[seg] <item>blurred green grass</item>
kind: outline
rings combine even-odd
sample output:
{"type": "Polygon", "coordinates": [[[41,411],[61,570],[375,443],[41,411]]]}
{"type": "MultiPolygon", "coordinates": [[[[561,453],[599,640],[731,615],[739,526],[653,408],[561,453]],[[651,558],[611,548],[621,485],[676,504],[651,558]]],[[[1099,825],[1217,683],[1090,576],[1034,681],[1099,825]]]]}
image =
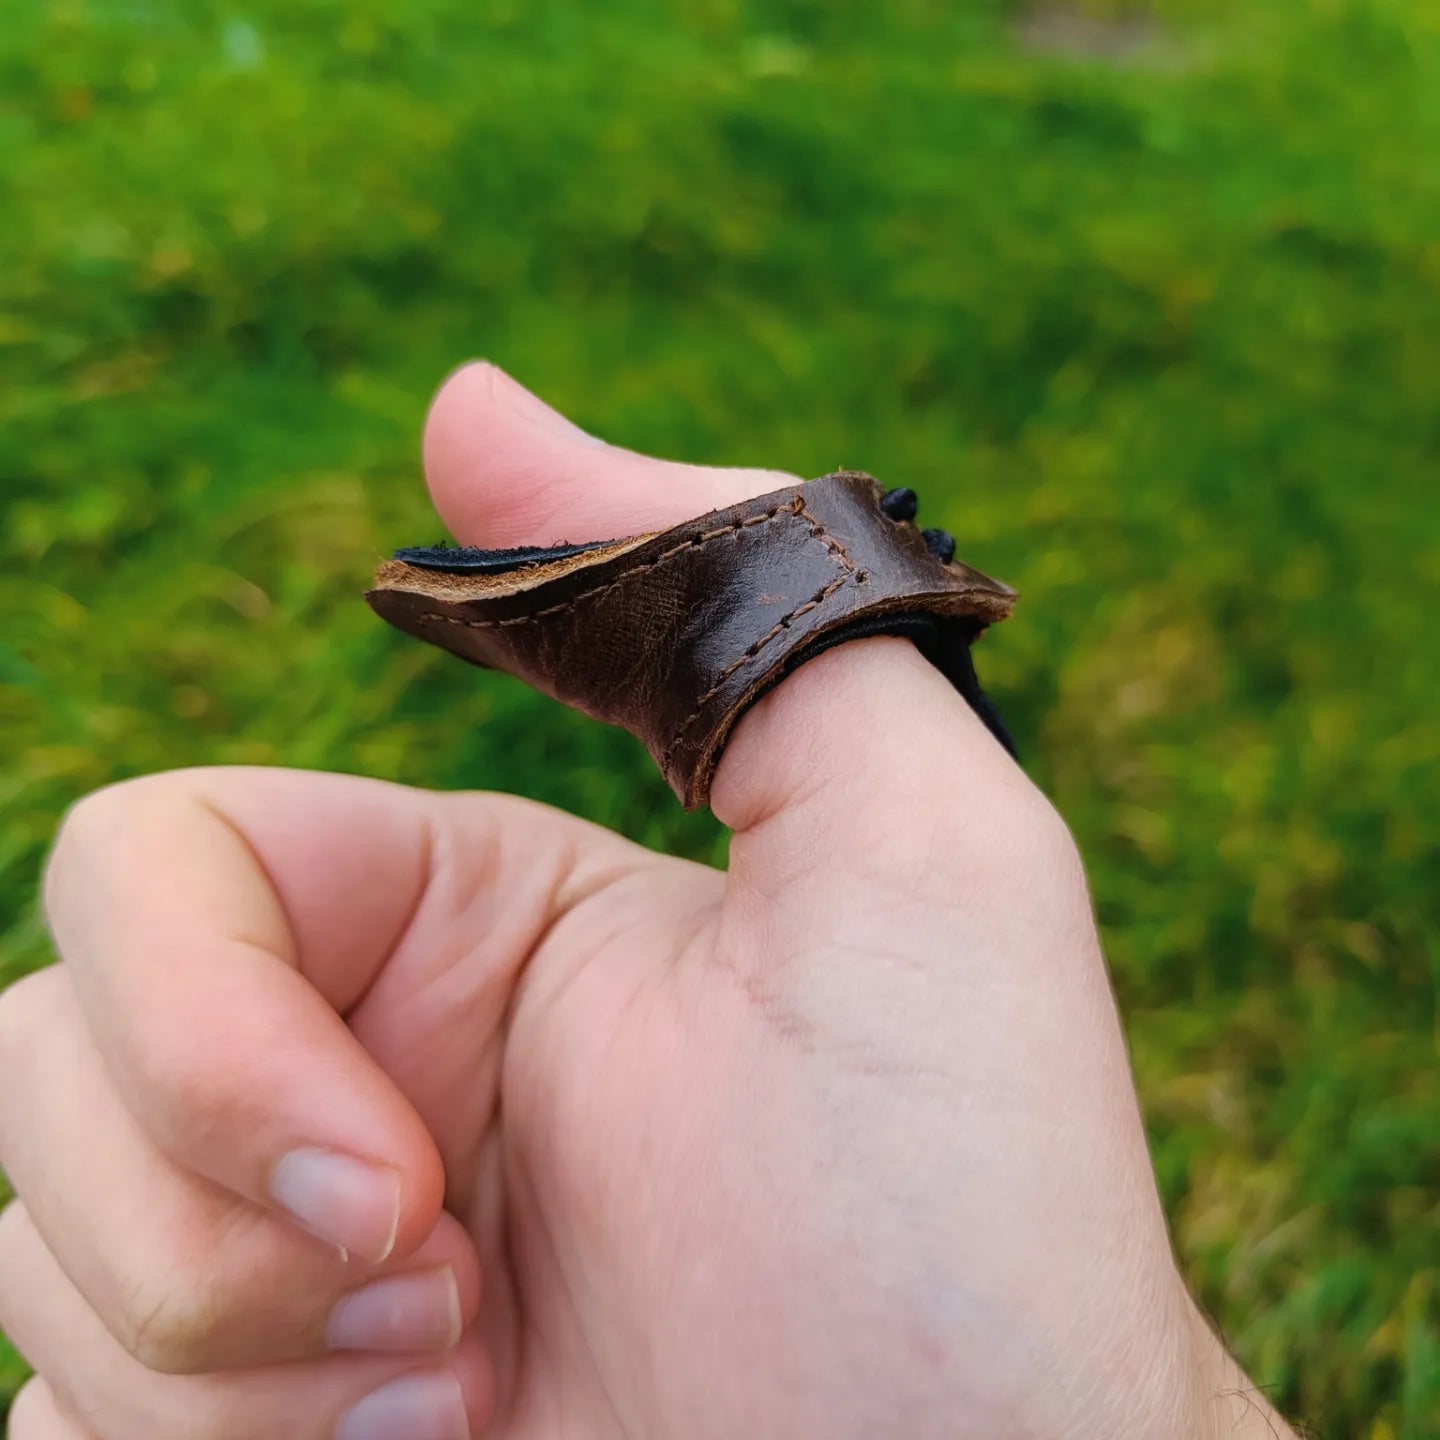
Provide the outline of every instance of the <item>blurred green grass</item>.
{"type": "MultiPolygon", "coordinates": [[[[724,844],[708,819],[679,816],[635,744],[385,632],[356,598],[378,553],[435,533],[416,475],[416,436],[429,390],[454,362],[485,353],[607,438],[681,457],[821,472],[843,463],[916,487],[971,561],[1019,586],[1023,606],[983,647],[983,675],[1082,842],[1125,1014],[1163,1190],[1187,1272],[1260,1385],[1321,1436],[1424,1440],[1440,1435],[1440,1126],[1436,992],[1440,963],[1440,16],[1423,0],[1254,0],[1086,10],[1022,23],[1004,3],[833,6],[810,0],[578,3],[452,0],[61,0],[5,9],[0,32],[0,981],[48,958],[34,897],[43,850],[65,805],[103,782],[171,765],[227,762],[323,766],[438,786],[497,785],[563,804],[657,845],[718,857],[724,844]]],[[[0,1349],[0,1398],[24,1372],[0,1349]]]]}

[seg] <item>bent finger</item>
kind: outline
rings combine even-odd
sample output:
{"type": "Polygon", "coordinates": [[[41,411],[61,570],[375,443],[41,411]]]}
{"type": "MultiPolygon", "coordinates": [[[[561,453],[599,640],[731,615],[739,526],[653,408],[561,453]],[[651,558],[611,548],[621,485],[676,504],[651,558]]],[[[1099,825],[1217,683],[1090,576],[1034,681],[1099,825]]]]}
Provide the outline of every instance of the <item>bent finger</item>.
{"type": "MultiPolygon", "coordinates": [[[[167,1153],[244,1197],[278,1206],[324,1240],[373,1264],[418,1244],[436,1223],[444,1185],[441,1160],[419,1117],[348,1030],[335,1005],[305,971],[295,929],[265,863],[202,772],[182,772],[119,785],[80,802],[64,823],[46,877],[47,914],[60,954],[70,967],[93,1034],[133,1112],[167,1153]]],[[[341,825],[383,834],[393,865],[391,884],[356,888],[339,933],[357,948],[350,983],[363,984],[367,961],[377,967],[419,884],[426,837],[422,805],[387,804],[370,790],[306,776],[314,851],[309,868],[348,871],[358,860],[337,843],[341,825]],[[374,926],[368,946],[353,934],[355,910],[374,926]]]]}
{"type": "Polygon", "coordinates": [[[274,1440],[375,1440],[402,1434],[409,1440],[467,1440],[482,1430],[494,1406],[494,1376],[482,1347],[471,1334],[445,1356],[418,1364],[414,1358],[353,1356],[214,1374],[177,1376],[149,1371],[117,1344],[48,1252],[20,1204],[13,1204],[0,1218],[0,1326],[40,1374],[64,1413],[79,1416],[105,1440],[274,1440]]]}
{"type": "Polygon", "coordinates": [[[54,968],[17,985],[0,999],[0,1129],[0,1162],[51,1253],[121,1345],[152,1369],[189,1373],[317,1356],[339,1349],[430,1352],[451,1347],[479,1308],[480,1273],[473,1243],[455,1218],[444,1211],[429,1237],[411,1255],[372,1269],[342,1257],[273,1214],[178,1166],[158,1149],[123,1104],[86,1030],[65,966],[54,968]]]}
{"type": "MultiPolygon", "coordinates": [[[[184,771],[126,783],[84,800],[63,825],[45,887],[49,920],[99,1049],[128,1107],[166,1155],[245,1198],[280,1210],[328,1242],[371,1264],[412,1251],[434,1229],[447,1179],[436,1139],[445,1115],[416,1109],[434,1098],[407,1094],[351,1031],[344,1016],[371,994],[420,921],[461,910],[505,884],[490,907],[500,943],[479,961],[488,1009],[465,1017],[467,1054],[498,1040],[512,987],[530,947],[571,900],[571,881],[605,845],[625,843],[544,807],[445,797],[352,777],[280,771],[184,771]],[[453,873],[455,857],[483,874],[453,873]]],[[[410,1019],[408,1045],[420,1052],[444,1014],[410,1019]]],[[[493,1111],[493,1098],[480,1094],[476,1114],[493,1111]]]]}
{"type": "Polygon", "coordinates": [[[62,1412],[53,1392],[43,1379],[37,1376],[28,1381],[17,1394],[7,1417],[7,1434],[10,1440],[96,1440],[95,1436],[76,1421],[62,1412]]]}

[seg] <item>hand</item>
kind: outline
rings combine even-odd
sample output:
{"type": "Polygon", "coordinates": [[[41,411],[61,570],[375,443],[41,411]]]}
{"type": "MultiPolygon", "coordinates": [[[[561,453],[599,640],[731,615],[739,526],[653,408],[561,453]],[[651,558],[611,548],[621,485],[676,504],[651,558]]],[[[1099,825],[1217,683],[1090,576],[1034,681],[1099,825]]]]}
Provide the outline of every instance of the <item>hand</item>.
{"type": "MultiPolygon", "coordinates": [[[[734,832],[728,874],[653,854],[566,815],[499,795],[432,795],[335,775],[233,770],[182,772],[117,786],[80,804],[65,824],[47,876],[47,909],[62,964],[15,986],[0,1004],[0,1158],[20,1197],[0,1219],[0,1322],[40,1373],[15,1405],[12,1440],[390,1440],[454,1440],[483,1431],[510,1440],[1168,1437],[1276,1433],[1264,1407],[1222,1399],[1245,1384],[1190,1303],[1173,1261],[1080,865],[1065,826],[959,699],[907,642],[879,639],[849,644],[804,666],[744,719],[727,750],[712,793],[715,812],[734,832]]],[[[496,545],[609,537],[673,523],[788,482],[788,476],[668,465],[595,442],[490,367],[476,366],[446,384],[426,428],[426,466],[436,505],[463,541],[496,545]]]]}

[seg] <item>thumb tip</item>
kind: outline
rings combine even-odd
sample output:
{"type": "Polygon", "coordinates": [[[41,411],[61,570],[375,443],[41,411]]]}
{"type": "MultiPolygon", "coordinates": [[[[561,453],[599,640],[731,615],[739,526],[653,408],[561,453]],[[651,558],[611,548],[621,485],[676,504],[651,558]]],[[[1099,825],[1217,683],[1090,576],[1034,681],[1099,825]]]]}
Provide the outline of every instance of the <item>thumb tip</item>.
{"type": "Polygon", "coordinates": [[[437,510],[461,543],[491,547],[609,540],[663,528],[794,482],[795,477],[759,469],[706,467],[659,460],[603,442],[576,425],[491,362],[476,359],[454,370],[437,391],[427,416],[422,447],[427,482],[437,510]]]}

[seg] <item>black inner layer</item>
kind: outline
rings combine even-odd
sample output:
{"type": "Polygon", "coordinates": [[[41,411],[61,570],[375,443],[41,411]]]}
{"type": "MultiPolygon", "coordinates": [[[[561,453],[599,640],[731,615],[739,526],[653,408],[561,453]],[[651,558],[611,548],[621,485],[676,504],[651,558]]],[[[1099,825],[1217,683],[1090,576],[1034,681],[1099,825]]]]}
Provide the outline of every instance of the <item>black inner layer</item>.
{"type": "Polygon", "coordinates": [[[441,545],[400,549],[395,552],[394,559],[423,570],[456,574],[501,574],[531,566],[548,564],[610,545],[612,540],[573,544],[563,542],[552,546],[528,546],[506,549],[487,549],[441,545]]]}

